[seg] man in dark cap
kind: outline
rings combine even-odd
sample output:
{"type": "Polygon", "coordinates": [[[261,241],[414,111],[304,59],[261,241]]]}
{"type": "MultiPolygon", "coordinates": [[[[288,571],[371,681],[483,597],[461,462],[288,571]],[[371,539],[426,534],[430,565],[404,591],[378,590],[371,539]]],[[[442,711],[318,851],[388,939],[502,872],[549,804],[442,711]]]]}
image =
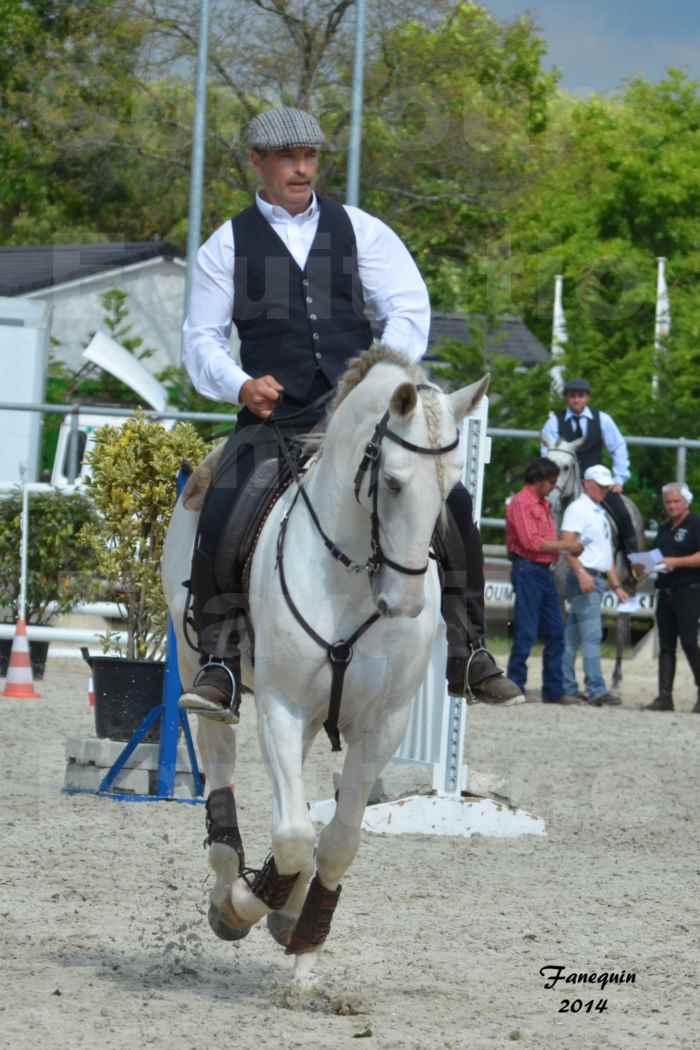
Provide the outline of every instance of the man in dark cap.
{"type": "Polygon", "coordinates": [[[606,496],[603,504],[612,516],[618,528],[620,547],[629,554],[639,548],[633,523],[622,497],[624,485],[630,476],[629,454],[625,440],[611,415],[590,406],[591,386],[585,378],[566,380],[562,390],[568,407],[557,413],[551,413],[542,430],[542,455],[546,455],[549,441],[553,446],[560,438],[569,442],[583,439],[576,451],[581,475],[590,467],[602,463],[604,447],[612,458],[613,483],[606,496]]]}
{"type": "MultiPolygon", "coordinates": [[[[214,554],[240,489],[260,460],[278,455],[272,428],[262,425],[285,398],[279,422],[287,438],[308,432],[323,419],[326,401],[351,357],[369,348],[373,336],[363,308],[368,305],[384,325],[382,342],[416,361],[425,353],[430,323],[429,294],[413,260],[398,236],[378,218],[314,193],[324,135],[314,116],[301,110],[283,107],[260,114],[250,122],[247,135],[251,163],[262,185],[253,205],[221,226],[199,250],[193,274],[190,310],[184,325],[184,362],[196,389],[208,398],[241,404],[235,431],[227,441],[202,513],[191,576],[194,621],[205,664],[181,703],[188,709],[234,721],[240,682],[236,632],[216,579],[214,554]],[[233,324],[240,338],[240,366],[231,358],[229,342],[233,324]]],[[[483,560],[469,495],[461,484],[451,493],[447,508],[459,532],[450,547],[444,615],[448,623],[450,690],[460,696],[472,690],[477,699],[496,703],[513,701],[521,695],[484,648],[483,560]]]]}

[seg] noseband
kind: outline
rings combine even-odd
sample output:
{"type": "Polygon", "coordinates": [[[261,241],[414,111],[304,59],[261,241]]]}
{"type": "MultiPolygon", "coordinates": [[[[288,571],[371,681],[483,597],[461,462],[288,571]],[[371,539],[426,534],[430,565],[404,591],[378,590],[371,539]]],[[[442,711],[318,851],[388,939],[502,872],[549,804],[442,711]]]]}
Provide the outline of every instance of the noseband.
{"type": "MultiPolygon", "coordinates": [[[[459,432],[449,445],[436,448],[418,446],[407,441],[389,429],[388,422],[391,414],[387,411],[377,425],[371,438],[366,446],[354,480],[354,493],[358,504],[360,491],[365,476],[369,468],[369,487],[368,492],[372,500],[371,521],[371,555],[366,566],[370,576],[376,574],[384,564],[400,573],[407,575],[423,575],[427,571],[429,560],[420,568],[413,568],[402,565],[388,558],[381,546],[380,537],[380,522],[378,509],[379,469],[382,441],[386,438],[412,452],[423,455],[436,456],[447,454],[455,449],[459,443],[459,432]]],[[[428,389],[427,384],[419,384],[416,389],[428,389]]]]}

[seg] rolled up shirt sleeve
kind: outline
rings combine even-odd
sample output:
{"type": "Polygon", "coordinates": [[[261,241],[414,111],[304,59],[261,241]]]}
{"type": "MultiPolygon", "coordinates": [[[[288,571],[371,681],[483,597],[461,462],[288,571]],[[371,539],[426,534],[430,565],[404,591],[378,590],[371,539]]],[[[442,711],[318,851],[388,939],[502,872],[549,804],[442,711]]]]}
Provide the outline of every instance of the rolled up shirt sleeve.
{"type": "Polygon", "coordinates": [[[183,327],[183,363],[197,391],[204,396],[219,401],[238,403],[241,386],[250,378],[231,356],[230,339],[232,328],[234,250],[231,222],[226,222],[199,248],[193,269],[189,312],[183,327]]]}
{"type": "Polygon", "coordinates": [[[357,247],[358,269],[366,305],[380,322],[385,322],[381,341],[388,346],[405,354],[413,361],[419,360],[426,351],[430,326],[430,304],[427,288],[409,251],[395,232],[378,218],[351,206],[344,206],[354,228],[357,247]]]}

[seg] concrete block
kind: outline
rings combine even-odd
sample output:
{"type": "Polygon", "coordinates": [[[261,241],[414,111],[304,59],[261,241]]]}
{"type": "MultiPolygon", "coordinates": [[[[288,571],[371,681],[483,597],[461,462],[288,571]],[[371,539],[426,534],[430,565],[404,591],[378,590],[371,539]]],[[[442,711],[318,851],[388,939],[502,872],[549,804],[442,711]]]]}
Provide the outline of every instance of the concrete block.
{"type": "MultiPolygon", "coordinates": [[[[83,766],[93,765],[107,770],[111,767],[124,749],[127,742],[95,737],[71,738],[66,739],[66,759],[83,766]]],[[[134,751],[127,761],[125,769],[158,770],[159,748],[158,743],[141,743],[134,751]]],[[[176,772],[191,773],[191,768],[185,742],[178,745],[176,761],[176,772]]]]}
{"type": "MultiPolygon", "coordinates": [[[[96,792],[108,769],[98,767],[94,765],[84,765],[69,760],[66,767],[64,786],[66,790],[96,792]]],[[[124,769],[121,773],[112,789],[123,793],[144,794],[150,793],[150,774],[148,770],[132,769],[124,769]]]]}
{"type": "MultiPolygon", "coordinates": [[[[110,767],[103,768],[92,764],[82,764],[69,759],[66,768],[64,786],[67,791],[97,792],[99,786],[110,767]]],[[[110,790],[117,793],[128,793],[148,795],[156,795],[158,787],[158,772],[154,770],[123,768],[110,790]]],[[[194,779],[190,773],[176,772],[173,794],[176,798],[195,798],[194,779]]]]}

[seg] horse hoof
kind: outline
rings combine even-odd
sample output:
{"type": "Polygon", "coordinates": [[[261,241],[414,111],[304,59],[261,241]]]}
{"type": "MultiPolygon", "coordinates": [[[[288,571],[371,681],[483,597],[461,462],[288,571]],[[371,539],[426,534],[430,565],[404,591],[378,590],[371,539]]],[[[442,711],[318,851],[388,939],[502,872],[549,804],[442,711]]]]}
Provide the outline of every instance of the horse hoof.
{"type": "Polygon", "coordinates": [[[252,926],[241,926],[243,927],[232,926],[227,920],[224,912],[211,902],[208,913],[208,918],[209,924],[212,930],[218,938],[227,941],[238,941],[247,936],[252,926]]]}
{"type": "Polygon", "coordinates": [[[267,916],[267,928],[273,938],[277,943],[286,948],[290,941],[292,933],[297,920],[280,912],[272,911],[267,916]]]}

